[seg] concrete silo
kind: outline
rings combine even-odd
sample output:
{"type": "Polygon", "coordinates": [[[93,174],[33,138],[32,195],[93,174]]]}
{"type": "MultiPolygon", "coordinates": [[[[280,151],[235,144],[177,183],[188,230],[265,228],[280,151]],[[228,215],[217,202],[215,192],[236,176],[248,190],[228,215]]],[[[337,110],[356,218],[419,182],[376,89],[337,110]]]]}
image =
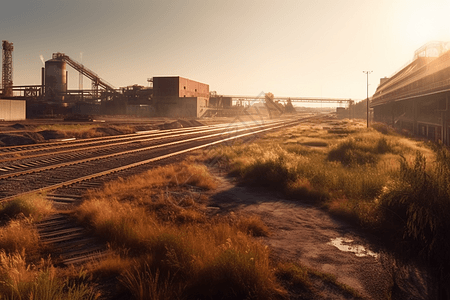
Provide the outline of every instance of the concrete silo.
{"type": "Polygon", "coordinates": [[[64,96],[67,90],[67,81],[66,62],[62,60],[58,59],[52,59],[45,62],[45,98],[48,100],[60,101],[64,101],[64,96]]]}

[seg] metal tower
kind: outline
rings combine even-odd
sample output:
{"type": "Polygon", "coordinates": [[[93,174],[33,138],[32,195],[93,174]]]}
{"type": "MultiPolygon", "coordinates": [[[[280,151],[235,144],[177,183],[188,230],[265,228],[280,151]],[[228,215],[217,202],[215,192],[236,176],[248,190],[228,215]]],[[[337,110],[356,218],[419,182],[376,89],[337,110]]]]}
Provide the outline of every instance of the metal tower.
{"type": "Polygon", "coordinates": [[[13,72],[12,59],[13,43],[9,43],[8,41],[4,40],[2,42],[3,53],[2,58],[2,81],[3,93],[3,97],[12,97],[13,95],[12,86],[13,88],[13,72]]]}

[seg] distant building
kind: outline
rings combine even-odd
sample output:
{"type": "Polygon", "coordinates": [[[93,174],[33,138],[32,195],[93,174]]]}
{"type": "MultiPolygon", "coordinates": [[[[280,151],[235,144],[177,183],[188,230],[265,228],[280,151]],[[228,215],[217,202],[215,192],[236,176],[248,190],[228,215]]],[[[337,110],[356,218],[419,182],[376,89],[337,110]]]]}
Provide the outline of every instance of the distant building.
{"type": "Polygon", "coordinates": [[[25,120],[26,118],[26,101],[24,100],[18,100],[0,99],[0,121],[12,121],[25,120]]]}
{"type": "Polygon", "coordinates": [[[209,101],[209,105],[210,107],[219,108],[231,108],[232,104],[232,98],[230,97],[217,96],[213,97],[210,97],[209,101]]]}
{"type": "Polygon", "coordinates": [[[153,97],[155,104],[156,112],[159,116],[172,117],[200,118],[206,111],[208,106],[209,96],[209,85],[177,76],[175,77],[153,77],[153,97]]]}

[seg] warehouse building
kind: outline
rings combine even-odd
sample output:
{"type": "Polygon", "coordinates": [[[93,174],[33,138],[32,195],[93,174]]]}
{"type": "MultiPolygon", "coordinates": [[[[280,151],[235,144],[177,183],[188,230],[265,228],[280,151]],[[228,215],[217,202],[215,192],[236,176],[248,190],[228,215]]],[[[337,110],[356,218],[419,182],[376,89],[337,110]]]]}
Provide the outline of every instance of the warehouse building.
{"type": "Polygon", "coordinates": [[[209,98],[209,85],[177,76],[173,77],[153,77],[153,95],[155,104],[156,112],[159,116],[170,117],[200,118],[207,110],[209,98]]]}
{"type": "Polygon", "coordinates": [[[26,118],[26,101],[24,100],[18,100],[0,99],[0,121],[14,121],[25,120],[26,118]]]}

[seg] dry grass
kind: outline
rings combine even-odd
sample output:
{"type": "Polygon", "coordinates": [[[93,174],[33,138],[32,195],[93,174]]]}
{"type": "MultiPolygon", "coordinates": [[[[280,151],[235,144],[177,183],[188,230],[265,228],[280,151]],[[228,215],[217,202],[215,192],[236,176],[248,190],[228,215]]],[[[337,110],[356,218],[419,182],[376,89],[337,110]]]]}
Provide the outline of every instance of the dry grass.
{"type": "Polygon", "coordinates": [[[0,219],[4,222],[9,219],[13,219],[19,216],[24,216],[33,220],[38,221],[45,217],[53,211],[52,204],[50,201],[46,200],[45,195],[41,194],[34,194],[15,199],[0,205],[0,219]]]}
{"type": "MultiPolygon", "coordinates": [[[[278,289],[272,270],[269,265],[268,250],[235,227],[226,222],[212,222],[196,224],[184,224],[180,226],[161,221],[156,215],[149,214],[144,207],[132,206],[128,203],[121,203],[114,202],[112,210],[107,207],[107,200],[101,204],[91,208],[100,212],[90,222],[97,234],[110,242],[112,246],[121,249],[127,248],[130,254],[136,257],[135,267],[130,269],[124,274],[122,280],[132,293],[139,293],[138,299],[146,299],[155,293],[154,284],[158,284],[158,294],[162,285],[163,290],[177,291],[182,286],[187,286],[179,296],[198,297],[213,297],[221,295],[227,299],[244,298],[255,293],[259,294],[258,299],[271,299],[278,289]],[[169,289],[163,287],[170,283],[169,289]]],[[[174,297],[173,293],[169,294],[169,298],[174,297]]]]}
{"type": "Polygon", "coordinates": [[[302,265],[291,263],[279,263],[277,267],[276,275],[280,278],[292,285],[293,285],[302,290],[307,291],[312,291],[312,284],[309,278],[308,269],[302,265]]]}
{"type": "Polygon", "coordinates": [[[147,199],[149,195],[160,194],[163,186],[163,190],[181,186],[186,187],[194,186],[198,188],[207,190],[215,188],[217,184],[215,180],[209,173],[205,166],[194,164],[182,163],[175,165],[171,165],[150,170],[140,175],[131,177],[126,179],[120,179],[105,185],[104,189],[100,192],[91,191],[89,195],[91,199],[104,197],[113,199],[142,202],[142,199],[147,199]]]}
{"type": "Polygon", "coordinates": [[[367,129],[355,122],[338,122],[331,123],[329,132],[315,128],[312,132],[304,125],[288,129],[280,133],[271,133],[269,137],[250,144],[239,144],[232,147],[221,147],[209,154],[211,159],[226,165],[230,174],[239,178],[242,182],[284,192],[286,196],[296,200],[312,202],[326,207],[334,214],[369,227],[376,227],[380,217],[379,205],[376,201],[392,178],[397,176],[400,165],[400,157],[404,156],[407,161],[413,160],[415,150],[420,149],[429,157],[434,157],[430,150],[418,143],[393,135],[384,135],[372,129],[367,129]],[[328,146],[321,149],[313,149],[300,144],[305,141],[310,141],[318,145],[322,142],[328,146]],[[322,132],[320,138],[316,136],[317,132],[322,132]]]}
{"type": "Polygon", "coordinates": [[[223,299],[274,299],[285,294],[277,282],[269,260],[269,250],[247,234],[264,235],[268,233],[267,227],[256,217],[229,219],[208,219],[203,212],[201,201],[205,201],[204,197],[196,196],[198,192],[215,186],[215,182],[204,167],[182,163],[155,169],[129,180],[121,180],[107,185],[103,191],[92,192],[87,200],[77,210],[76,215],[81,222],[89,224],[96,234],[108,242],[114,250],[125,253],[135,261],[129,266],[129,258],[115,267],[110,263],[96,268],[97,272],[114,272],[114,268],[125,267],[119,279],[135,299],[169,299],[186,298],[213,299],[219,297],[223,299]]]}
{"type": "Polygon", "coordinates": [[[36,257],[40,251],[38,234],[32,223],[40,219],[52,212],[52,203],[45,199],[43,195],[32,195],[25,198],[19,198],[3,204],[0,210],[0,216],[3,226],[0,227],[0,249],[7,253],[24,252],[29,256],[36,257]]]}
{"type": "Polygon", "coordinates": [[[52,124],[48,125],[42,125],[37,127],[35,131],[42,131],[46,130],[51,131],[55,131],[59,136],[81,138],[92,138],[104,136],[113,135],[133,133],[134,129],[127,125],[117,126],[110,125],[106,126],[98,124],[52,124]]]}
{"type": "Polygon", "coordinates": [[[448,150],[442,147],[435,147],[436,159],[428,165],[425,156],[417,151],[415,161],[410,163],[403,159],[398,177],[387,185],[378,199],[382,215],[380,226],[384,231],[386,236],[394,240],[402,239],[404,243],[397,243],[397,250],[401,251],[404,256],[414,256],[418,254],[429,264],[435,268],[440,278],[448,284],[448,278],[446,274],[450,268],[450,258],[448,254],[450,250],[450,244],[447,237],[450,224],[448,216],[450,212],[450,154],[448,150]]]}
{"type": "Polygon", "coordinates": [[[244,183],[261,186],[283,192],[288,196],[299,201],[310,201],[327,208],[331,213],[370,229],[384,239],[387,245],[393,245],[403,258],[420,259],[432,268],[434,279],[441,287],[448,286],[450,267],[448,232],[450,225],[448,216],[450,212],[450,155],[448,150],[433,144],[413,141],[394,134],[386,129],[386,135],[371,129],[354,127],[349,123],[344,126],[336,124],[321,138],[328,142],[329,147],[321,151],[307,149],[304,145],[295,144],[307,138],[318,138],[314,133],[310,136],[304,127],[293,128],[277,134],[272,133],[270,138],[250,144],[219,148],[210,158],[226,165],[230,174],[236,176],[244,183]]]}
{"type": "MultiPolygon", "coordinates": [[[[93,289],[83,282],[77,283],[68,279],[63,279],[57,276],[56,271],[51,264],[49,260],[43,260],[37,265],[30,265],[26,263],[24,256],[18,252],[7,254],[3,251],[0,251],[0,293],[1,299],[38,299],[42,300],[65,299],[71,300],[86,299],[96,299],[98,298],[93,289]]],[[[79,281],[84,278],[78,278],[79,281]]]]}
{"type": "MultiPolygon", "coordinates": [[[[105,278],[112,277],[116,277],[122,274],[127,270],[131,269],[133,265],[133,260],[125,256],[128,254],[126,252],[121,255],[116,254],[112,251],[111,254],[104,257],[100,260],[95,260],[84,264],[82,268],[92,274],[93,274],[94,278],[102,277],[105,278]]],[[[76,268],[72,266],[74,269],[72,273],[80,272],[76,268]]]]}
{"type": "Polygon", "coordinates": [[[219,297],[223,299],[243,299],[251,297],[259,299],[273,299],[284,294],[276,280],[269,262],[269,251],[247,234],[262,235],[268,234],[268,228],[256,217],[232,219],[207,219],[201,205],[206,199],[197,193],[215,187],[216,183],[204,166],[183,163],[155,169],[127,180],[120,180],[107,185],[104,190],[90,193],[89,198],[77,210],[76,214],[80,222],[89,224],[96,234],[108,242],[114,250],[127,253],[129,258],[115,267],[110,263],[102,263],[95,272],[113,272],[119,268],[124,268],[119,280],[135,299],[169,299],[188,298],[213,299],[219,297]],[[128,265],[130,257],[134,259],[133,263],[128,265]]]}
{"type": "Polygon", "coordinates": [[[260,217],[255,215],[250,215],[252,216],[240,216],[238,219],[237,224],[238,228],[244,232],[257,237],[261,236],[265,236],[266,237],[270,235],[270,231],[266,224],[262,221],[260,217]]]}
{"type": "Polygon", "coordinates": [[[362,296],[355,290],[349,286],[338,281],[336,276],[318,271],[296,263],[279,263],[277,267],[276,275],[289,285],[293,289],[297,290],[302,297],[302,299],[314,298],[322,296],[320,291],[315,287],[315,280],[319,279],[321,283],[338,290],[339,294],[343,295],[346,299],[362,299],[362,296]]]}
{"type": "MultiPolygon", "coordinates": [[[[216,185],[205,167],[183,163],[174,165],[158,168],[127,180],[122,179],[106,185],[104,189],[91,192],[85,202],[77,208],[76,215],[80,221],[90,225],[95,233],[109,243],[113,251],[120,254],[86,267],[97,276],[116,276],[124,289],[128,290],[130,299],[285,299],[289,296],[282,286],[278,278],[287,279],[279,274],[289,272],[282,266],[274,267],[271,262],[269,249],[257,241],[253,236],[268,236],[271,232],[258,216],[231,215],[211,218],[206,216],[203,205],[208,201],[204,193],[216,185]]],[[[259,156],[253,156],[248,160],[255,162],[262,158],[272,163],[280,151],[287,157],[295,158],[294,154],[288,152],[279,147],[268,153],[263,147],[251,146],[253,152],[259,152],[259,156]]],[[[274,169],[281,165],[289,172],[296,169],[300,161],[290,162],[286,158],[282,164],[274,164],[274,169]]],[[[312,183],[298,180],[294,182],[297,190],[303,187],[313,193],[312,183]]],[[[344,295],[348,288],[334,281],[333,286],[338,288],[344,295]]],[[[307,270],[306,284],[310,285],[311,276],[317,276],[314,272],[307,270]]],[[[295,282],[300,282],[298,270],[293,276],[295,282]]],[[[249,154],[248,148],[236,148],[249,154]]],[[[320,280],[327,282],[331,275],[320,280]]],[[[320,294],[317,290],[310,295],[320,294]]],[[[243,160],[241,164],[246,165],[247,161],[243,160]]]]}
{"type": "Polygon", "coordinates": [[[7,253],[12,253],[20,251],[25,251],[26,253],[30,253],[34,254],[38,248],[38,242],[39,240],[37,232],[28,219],[22,219],[20,220],[12,220],[5,226],[0,227],[0,248],[7,253]]]}
{"type": "Polygon", "coordinates": [[[399,154],[405,154],[411,151],[410,149],[397,141],[397,138],[382,135],[382,134],[373,130],[365,130],[364,132],[357,134],[345,139],[340,142],[328,152],[327,159],[331,161],[337,161],[347,166],[371,164],[376,165],[383,155],[388,153],[399,154]]]}

